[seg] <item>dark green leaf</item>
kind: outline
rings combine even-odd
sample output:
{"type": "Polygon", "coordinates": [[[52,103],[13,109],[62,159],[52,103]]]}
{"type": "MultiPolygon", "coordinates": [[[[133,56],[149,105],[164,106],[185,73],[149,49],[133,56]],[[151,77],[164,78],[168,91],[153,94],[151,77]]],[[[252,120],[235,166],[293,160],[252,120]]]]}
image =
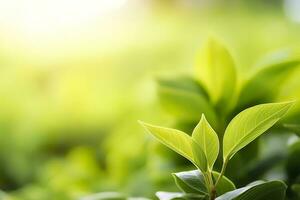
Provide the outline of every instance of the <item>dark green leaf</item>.
{"type": "MultiPolygon", "coordinates": [[[[193,171],[188,171],[176,173],[173,174],[175,181],[177,185],[183,192],[188,193],[208,194],[207,188],[206,188],[203,174],[198,170],[191,170],[193,171]]],[[[216,189],[217,191],[217,195],[221,195],[227,192],[235,189],[234,185],[229,179],[224,176],[223,176],[218,185],[216,189]]],[[[218,178],[219,174],[218,172],[213,172],[214,181],[218,178]]]]}
{"type": "Polygon", "coordinates": [[[239,101],[239,107],[244,107],[248,105],[251,105],[259,103],[264,103],[270,101],[272,101],[274,97],[278,94],[283,81],[287,79],[289,74],[292,73],[295,68],[299,66],[300,62],[299,60],[282,60],[284,61],[279,61],[275,63],[270,63],[256,72],[244,85],[241,90],[239,101]]]}
{"type": "Polygon", "coordinates": [[[194,170],[190,171],[187,171],[175,173],[174,172],[173,176],[177,185],[183,192],[188,193],[189,193],[208,194],[204,179],[203,174],[198,170],[194,170]]]}
{"type": "Polygon", "coordinates": [[[292,184],[292,189],[300,199],[300,184],[294,184],[293,186],[292,184]]]}
{"type": "Polygon", "coordinates": [[[289,146],[288,151],[288,155],[286,163],[286,168],[290,181],[294,181],[299,175],[300,177],[300,142],[298,139],[298,141],[289,146]]]}
{"type": "Polygon", "coordinates": [[[186,79],[182,80],[180,79],[178,80],[169,81],[167,80],[160,80],[158,83],[158,93],[159,99],[163,109],[164,109],[169,113],[174,116],[178,119],[185,121],[194,121],[194,122],[198,121],[202,113],[204,113],[210,122],[214,125],[216,125],[216,117],[215,112],[212,106],[208,101],[207,96],[203,91],[199,85],[192,80],[186,79]]]}
{"type": "Polygon", "coordinates": [[[266,182],[258,181],[248,186],[234,190],[235,191],[228,192],[217,198],[215,199],[218,200],[270,200],[284,200],[285,196],[286,188],[287,188],[285,184],[283,182],[279,181],[274,181],[266,182]]]}

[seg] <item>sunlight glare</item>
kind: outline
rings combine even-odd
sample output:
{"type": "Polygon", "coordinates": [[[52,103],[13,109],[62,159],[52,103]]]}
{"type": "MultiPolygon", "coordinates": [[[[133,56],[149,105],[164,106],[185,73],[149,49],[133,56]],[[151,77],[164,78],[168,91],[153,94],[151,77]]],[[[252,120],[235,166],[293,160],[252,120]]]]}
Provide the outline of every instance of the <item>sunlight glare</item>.
{"type": "Polygon", "coordinates": [[[93,21],[101,19],[122,7],[126,2],[126,0],[8,0],[0,0],[0,22],[2,26],[15,31],[18,31],[28,36],[35,37],[48,35],[59,34],[70,29],[81,28],[93,21]]]}

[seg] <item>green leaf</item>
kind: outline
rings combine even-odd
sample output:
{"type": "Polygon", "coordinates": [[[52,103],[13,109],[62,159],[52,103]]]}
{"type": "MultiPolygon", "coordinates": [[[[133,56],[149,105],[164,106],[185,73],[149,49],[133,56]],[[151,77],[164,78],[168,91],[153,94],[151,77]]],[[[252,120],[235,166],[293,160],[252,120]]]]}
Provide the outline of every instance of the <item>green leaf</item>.
{"type": "Polygon", "coordinates": [[[284,124],[283,126],[291,131],[300,137],[300,125],[296,124],[284,124]]]}
{"type": "Polygon", "coordinates": [[[206,43],[200,54],[197,58],[196,69],[196,75],[199,80],[203,85],[207,91],[209,95],[211,100],[214,104],[225,103],[228,105],[228,103],[231,99],[234,93],[236,85],[236,76],[235,65],[233,59],[227,49],[223,45],[216,41],[210,38],[206,43]]]}
{"type": "Polygon", "coordinates": [[[265,182],[259,181],[245,187],[234,190],[235,191],[228,192],[217,198],[215,199],[218,200],[270,200],[268,199],[277,200],[284,200],[285,196],[286,188],[287,188],[285,184],[283,182],[279,181],[275,181],[265,182]]]}
{"type": "Polygon", "coordinates": [[[189,194],[174,192],[156,192],[156,196],[161,200],[206,200],[207,198],[207,196],[197,194],[193,194],[189,193],[189,194]]]}
{"type": "Polygon", "coordinates": [[[201,94],[206,98],[208,98],[208,96],[206,92],[202,86],[192,77],[186,76],[178,76],[180,77],[168,78],[158,78],[157,81],[159,88],[161,87],[172,88],[177,90],[181,90],[186,91],[193,92],[201,94]]]}
{"type": "Polygon", "coordinates": [[[206,194],[208,195],[207,189],[205,183],[204,177],[202,173],[198,170],[193,170],[191,171],[187,171],[175,173],[172,174],[175,180],[175,182],[179,189],[186,193],[191,193],[206,194]]]}
{"type": "Polygon", "coordinates": [[[292,185],[292,189],[294,193],[295,192],[298,197],[300,198],[300,184],[296,184],[292,185]]]}
{"type": "Polygon", "coordinates": [[[162,143],[179,154],[191,161],[194,162],[193,156],[193,152],[191,143],[192,143],[191,137],[187,134],[181,131],[174,129],[157,126],[149,124],[139,121],[140,124],[152,135],[162,143]]]}
{"type": "Polygon", "coordinates": [[[192,144],[191,142],[193,154],[193,159],[194,163],[197,167],[199,169],[203,172],[207,172],[207,161],[206,156],[203,150],[199,144],[198,146],[198,143],[194,140],[192,138],[192,144]]]}
{"type": "Polygon", "coordinates": [[[244,85],[241,90],[239,97],[239,107],[244,107],[251,104],[267,102],[268,101],[272,101],[279,92],[281,88],[283,82],[289,77],[288,75],[293,72],[294,69],[299,66],[300,62],[299,60],[291,59],[289,60],[285,59],[275,62],[269,63],[265,66],[261,68],[255,73],[253,75],[244,85]]]}
{"type": "Polygon", "coordinates": [[[214,125],[216,125],[216,120],[217,118],[213,106],[209,103],[207,95],[203,90],[199,84],[192,79],[188,78],[179,78],[174,80],[170,80],[160,79],[158,82],[158,95],[160,103],[165,111],[172,115],[178,119],[186,121],[192,121],[197,122],[202,112],[203,112],[212,123],[214,125]]]}
{"type": "Polygon", "coordinates": [[[224,161],[233,158],[234,154],[247,145],[266,131],[276,123],[289,109],[293,103],[291,102],[285,102],[281,103],[275,103],[263,104],[252,107],[247,109],[243,111],[233,118],[226,129],[224,136],[223,143],[223,157],[224,161]]]}
{"type": "MultiPolygon", "coordinates": [[[[188,171],[176,173],[173,174],[173,176],[177,185],[183,192],[188,193],[203,194],[208,195],[209,193],[205,185],[205,182],[203,174],[198,170],[191,170],[193,171],[188,171]]],[[[235,189],[234,185],[229,179],[224,176],[223,176],[220,181],[216,188],[217,192],[217,195],[221,195],[227,192],[235,189]]],[[[213,172],[213,179],[217,179],[220,174],[217,172],[213,172]]]]}
{"type": "Polygon", "coordinates": [[[208,167],[211,171],[213,168],[213,166],[218,156],[219,152],[219,140],[217,135],[205,118],[204,114],[202,114],[201,120],[195,128],[193,132],[192,137],[196,143],[200,146],[204,153],[207,161],[208,167]]]}
{"type": "Polygon", "coordinates": [[[300,154],[300,140],[298,140],[293,143],[294,144],[289,145],[288,149],[288,153],[287,158],[285,162],[285,169],[286,169],[289,180],[291,182],[298,181],[295,179],[299,178],[300,172],[300,158],[299,160],[300,154]]]}
{"type": "Polygon", "coordinates": [[[152,135],[156,138],[162,143],[179,154],[191,161],[194,165],[204,172],[207,171],[207,163],[205,155],[203,151],[199,145],[187,134],[181,131],[174,129],[157,126],[149,124],[139,121],[140,124],[152,135]]]}
{"type": "MultiPolygon", "coordinates": [[[[225,193],[233,190],[237,188],[235,187],[234,183],[231,180],[224,176],[223,175],[219,182],[217,186],[216,185],[217,196],[219,196],[225,193]]],[[[220,173],[213,171],[213,179],[215,183],[216,181],[220,175],[220,173]]]]}

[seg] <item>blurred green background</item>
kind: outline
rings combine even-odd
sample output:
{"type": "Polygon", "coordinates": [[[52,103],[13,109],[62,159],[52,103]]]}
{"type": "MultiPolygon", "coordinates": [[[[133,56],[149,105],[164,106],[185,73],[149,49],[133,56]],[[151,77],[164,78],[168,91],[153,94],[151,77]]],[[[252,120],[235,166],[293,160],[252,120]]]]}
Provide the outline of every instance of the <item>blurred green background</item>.
{"type": "Polygon", "coordinates": [[[259,60],[267,54],[280,49],[290,49],[296,52],[300,51],[300,2],[296,0],[128,0],[12,0],[8,1],[0,0],[0,162],[0,187],[9,199],[39,200],[44,199],[77,199],[85,195],[105,191],[119,191],[135,196],[144,196],[151,197],[156,190],[174,190],[170,173],[180,170],[174,162],[168,158],[170,152],[155,142],[137,124],[138,118],[158,124],[167,125],[170,120],[160,107],[157,101],[155,79],[161,76],[174,76],[178,74],[192,74],[196,53],[208,36],[215,35],[228,45],[235,59],[241,77],[247,77],[259,60]]]}

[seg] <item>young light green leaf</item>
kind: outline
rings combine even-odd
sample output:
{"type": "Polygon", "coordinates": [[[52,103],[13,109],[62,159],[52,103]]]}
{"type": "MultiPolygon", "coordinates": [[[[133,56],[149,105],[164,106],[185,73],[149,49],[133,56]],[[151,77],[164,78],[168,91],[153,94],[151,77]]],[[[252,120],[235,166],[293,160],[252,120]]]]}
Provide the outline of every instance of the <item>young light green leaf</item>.
{"type": "Polygon", "coordinates": [[[200,146],[204,153],[207,161],[208,167],[211,170],[218,156],[219,152],[219,140],[217,135],[205,118],[204,114],[202,114],[201,120],[195,128],[193,132],[192,137],[196,143],[200,146]]]}
{"type": "Polygon", "coordinates": [[[211,99],[214,104],[223,103],[228,103],[231,99],[235,89],[236,83],[236,76],[235,65],[233,59],[227,49],[222,45],[218,42],[210,38],[207,42],[197,58],[196,69],[197,76],[207,91],[211,99]]]}
{"type": "Polygon", "coordinates": [[[212,125],[216,125],[216,115],[212,105],[210,103],[207,95],[198,82],[190,78],[179,78],[174,80],[160,79],[158,82],[158,95],[160,103],[165,111],[172,115],[176,117],[176,119],[187,121],[191,121],[195,122],[198,120],[201,113],[205,113],[207,117],[212,123],[212,125]]]}
{"type": "Polygon", "coordinates": [[[234,190],[230,192],[228,192],[215,199],[218,200],[254,200],[252,199],[259,200],[265,200],[269,199],[276,200],[284,200],[287,187],[286,186],[283,182],[279,181],[272,181],[268,182],[258,181],[245,187],[234,190]]]}
{"type": "Polygon", "coordinates": [[[152,135],[156,138],[162,143],[179,154],[186,158],[192,162],[194,162],[193,156],[193,152],[191,144],[192,142],[191,137],[185,133],[181,131],[174,129],[157,126],[149,124],[139,121],[140,124],[152,135]]]}
{"type": "Polygon", "coordinates": [[[245,83],[240,92],[238,106],[240,107],[244,107],[250,104],[257,103],[265,102],[274,98],[279,92],[280,86],[284,84],[281,83],[284,82],[294,70],[300,65],[300,61],[295,59],[291,59],[289,60],[281,60],[274,63],[271,63],[261,68],[245,83]],[[273,86],[276,85],[276,87],[273,86]]]}
{"type": "Polygon", "coordinates": [[[266,131],[276,123],[289,109],[292,106],[293,102],[285,102],[281,103],[275,103],[263,104],[252,107],[245,110],[240,113],[231,121],[226,129],[224,136],[223,143],[223,157],[224,161],[233,158],[234,154],[247,145],[266,131]]]}
{"type": "Polygon", "coordinates": [[[199,144],[193,139],[192,140],[192,144],[191,142],[193,154],[193,162],[196,166],[199,169],[203,172],[207,172],[208,167],[207,162],[206,156],[203,150],[199,144]]]}

